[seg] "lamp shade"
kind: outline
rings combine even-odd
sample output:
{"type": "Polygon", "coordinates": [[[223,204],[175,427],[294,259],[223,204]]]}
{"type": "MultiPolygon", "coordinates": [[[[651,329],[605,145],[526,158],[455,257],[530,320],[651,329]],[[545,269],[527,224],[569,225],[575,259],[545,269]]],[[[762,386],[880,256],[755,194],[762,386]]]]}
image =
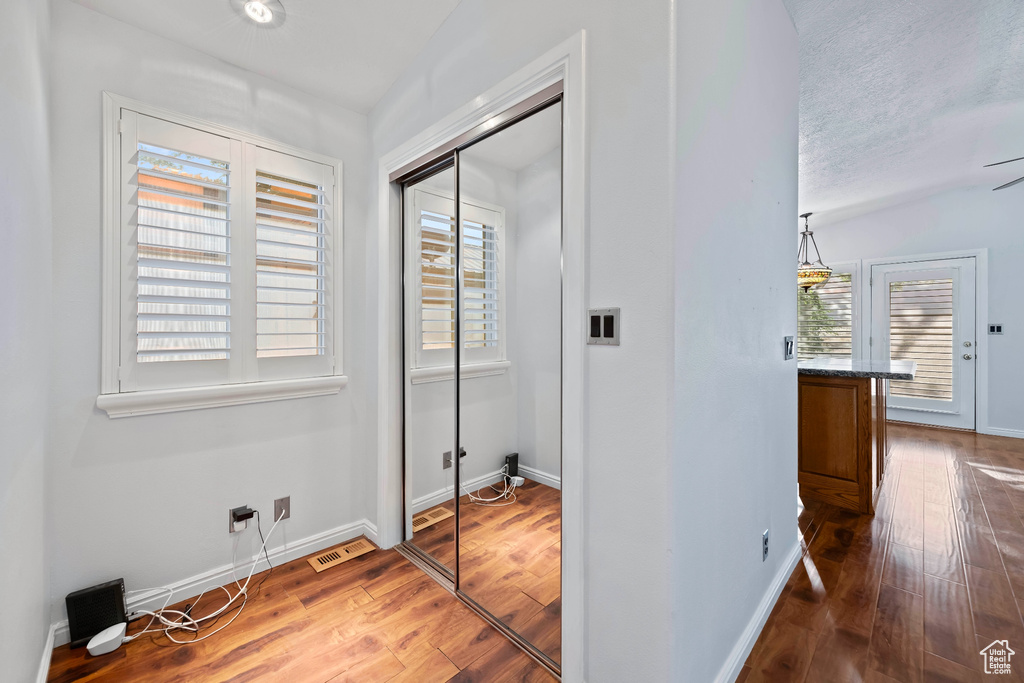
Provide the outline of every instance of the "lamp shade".
{"type": "Polygon", "coordinates": [[[823,264],[812,233],[809,229],[808,220],[811,213],[806,213],[799,216],[805,220],[804,230],[801,234],[801,241],[798,253],[798,286],[806,292],[813,288],[823,286],[829,279],[833,270],[823,264]],[[809,259],[809,250],[812,245],[818,260],[812,264],[809,259]]]}

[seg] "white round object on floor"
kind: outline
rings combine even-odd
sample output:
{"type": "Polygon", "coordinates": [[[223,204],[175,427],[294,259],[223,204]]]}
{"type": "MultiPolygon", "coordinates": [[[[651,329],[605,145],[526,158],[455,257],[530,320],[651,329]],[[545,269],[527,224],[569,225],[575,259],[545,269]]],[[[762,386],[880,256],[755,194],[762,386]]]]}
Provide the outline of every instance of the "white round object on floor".
{"type": "Polygon", "coordinates": [[[94,636],[88,643],[87,648],[90,655],[97,656],[109,653],[115,650],[122,644],[126,631],[127,623],[123,622],[109,627],[94,636]]]}

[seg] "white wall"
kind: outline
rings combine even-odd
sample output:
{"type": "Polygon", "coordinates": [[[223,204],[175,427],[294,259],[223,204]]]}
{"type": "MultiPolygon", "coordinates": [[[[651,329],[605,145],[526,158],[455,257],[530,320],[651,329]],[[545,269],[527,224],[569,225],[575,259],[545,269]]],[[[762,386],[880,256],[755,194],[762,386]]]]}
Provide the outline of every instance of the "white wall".
{"type": "Polygon", "coordinates": [[[509,328],[515,353],[518,446],[521,465],[536,469],[557,479],[561,476],[561,194],[561,150],[555,150],[519,172],[517,176],[518,204],[518,226],[516,238],[515,305],[517,323],[509,328]]]}
{"type": "MultiPolygon", "coordinates": [[[[123,576],[129,589],[163,585],[230,563],[234,538],[227,533],[228,508],[248,504],[264,513],[264,532],[269,528],[275,497],[291,495],[292,515],[270,542],[271,548],[364,519],[372,504],[373,446],[366,441],[364,425],[368,412],[364,308],[367,139],[366,118],[111,19],[65,0],[57,0],[53,7],[52,136],[54,152],[54,318],[61,324],[53,347],[52,485],[54,557],[52,619],[64,619],[63,595],[75,589],[123,576]],[[113,420],[94,406],[100,386],[101,91],[105,90],[339,158],[345,163],[344,364],[351,381],[339,395],[113,420]]],[[[258,542],[252,524],[240,539],[239,557],[256,551],[258,542]]]]}
{"type": "Polygon", "coordinates": [[[47,3],[34,0],[15,0],[4,4],[4,19],[0,26],[0,113],[0,207],[0,232],[4,245],[0,252],[0,383],[0,601],[0,657],[5,681],[34,681],[48,632],[49,569],[45,538],[46,505],[51,499],[46,493],[47,407],[51,321],[51,229],[47,92],[47,54],[49,35],[47,3]]]}
{"type": "MultiPolygon", "coordinates": [[[[669,474],[672,325],[671,123],[670,4],[665,0],[630,3],[587,0],[499,2],[495,0],[463,0],[369,116],[374,160],[387,153],[579,31],[586,29],[589,200],[587,208],[589,297],[592,306],[622,306],[623,314],[622,346],[588,348],[586,364],[585,504],[587,588],[587,681],[670,681],[671,608],[666,598],[671,592],[669,474]]],[[[395,247],[373,239],[369,245],[372,258],[395,247]]],[[[379,312],[384,304],[371,293],[368,310],[379,312]]],[[[394,409],[386,406],[376,419],[390,423],[394,409]]],[[[398,474],[387,469],[385,476],[399,482],[398,474]]],[[[371,207],[371,224],[376,224],[375,207],[371,207]]]]}
{"type": "Polygon", "coordinates": [[[987,311],[978,311],[979,320],[1004,324],[1004,336],[989,336],[988,385],[989,425],[978,424],[979,429],[991,428],[1024,437],[1024,393],[1019,389],[1024,383],[1024,356],[1021,352],[1024,335],[1024,309],[1021,305],[1020,273],[1024,267],[1024,236],[1021,219],[1024,214],[1024,192],[1018,187],[995,192],[986,186],[956,189],[834,223],[815,226],[816,238],[826,260],[841,261],[908,256],[964,250],[988,249],[989,269],[989,305],[987,311]]]}
{"type": "Polygon", "coordinates": [[[784,361],[783,338],[797,331],[792,230],[797,213],[798,75],[797,35],[787,12],[779,1],[732,0],[719,3],[684,2],[676,18],[678,49],[675,318],[675,377],[673,489],[673,610],[677,616],[674,638],[674,680],[713,681],[732,649],[725,673],[736,674],[753,642],[736,642],[745,628],[759,629],[757,609],[775,581],[787,579],[797,546],[796,522],[797,382],[795,361],[784,361]],[[761,533],[770,529],[770,556],[762,564],[761,533]]]}

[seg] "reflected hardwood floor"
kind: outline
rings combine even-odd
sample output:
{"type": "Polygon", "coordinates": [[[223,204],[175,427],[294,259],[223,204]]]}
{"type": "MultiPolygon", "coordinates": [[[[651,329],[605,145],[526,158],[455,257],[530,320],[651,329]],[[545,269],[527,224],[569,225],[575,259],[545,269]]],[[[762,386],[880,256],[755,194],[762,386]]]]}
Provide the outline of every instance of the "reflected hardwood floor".
{"type": "MultiPolygon", "coordinates": [[[[221,633],[194,645],[173,646],[163,637],[144,636],[109,655],[91,658],[83,647],[71,651],[67,645],[55,649],[47,681],[226,681],[379,682],[407,683],[501,681],[551,681],[555,680],[508,640],[395,551],[375,550],[317,575],[303,558],[275,568],[256,597],[252,597],[239,617],[221,633]]],[[[210,613],[223,603],[224,598],[204,599],[195,614],[210,613]]],[[[133,622],[130,632],[140,631],[146,619],[133,622]]]]}
{"type": "Polygon", "coordinates": [[[1024,625],[1021,618],[1024,596],[1024,440],[889,423],[891,449],[876,516],[863,516],[810,500],[799,508],[799,527],[803,549],[801,561],[784,588],[739,677],[739,681],[981,682],[985,677],[980,650],[996,639],[1006,639],[1021,659],[1011,658],[1012,674],[999,676],[1000,680],[1024,681],[1024,625]]]}
{"type": "MultiPolygon", "coordinates": [[[[463,552],[461,557],[462,589],[470,597],[557,662],[561,662],[560,529],[561,514],[559,490],[528,480],[517,492],[517,503],[501,507],[485,507],[472,504],[466,495],[459,500],[464,516],[461,538],[463,552]]],[[[449,568],[454,564],[454,517],[444,520],[415,534],[413,543],[449,568]]],[[[481,497],[493,497],[489,487],[478,491],[481,497]]]]}

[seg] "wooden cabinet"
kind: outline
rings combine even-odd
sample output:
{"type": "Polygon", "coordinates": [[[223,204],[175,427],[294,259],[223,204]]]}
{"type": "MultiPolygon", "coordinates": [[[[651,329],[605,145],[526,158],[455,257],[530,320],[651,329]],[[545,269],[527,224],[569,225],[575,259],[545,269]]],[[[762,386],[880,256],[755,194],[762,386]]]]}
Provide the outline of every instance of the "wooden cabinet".
{"type": "Polygon", "coordinates": [[[875,497],[883,476],[884,462],[887,453],[885,429],[885,380],[866,377],[842,377],[799,374],[798,391],[799,413],[798,480],[801,497],[815,499],[864,513],[873,513],[875,497]]]}

